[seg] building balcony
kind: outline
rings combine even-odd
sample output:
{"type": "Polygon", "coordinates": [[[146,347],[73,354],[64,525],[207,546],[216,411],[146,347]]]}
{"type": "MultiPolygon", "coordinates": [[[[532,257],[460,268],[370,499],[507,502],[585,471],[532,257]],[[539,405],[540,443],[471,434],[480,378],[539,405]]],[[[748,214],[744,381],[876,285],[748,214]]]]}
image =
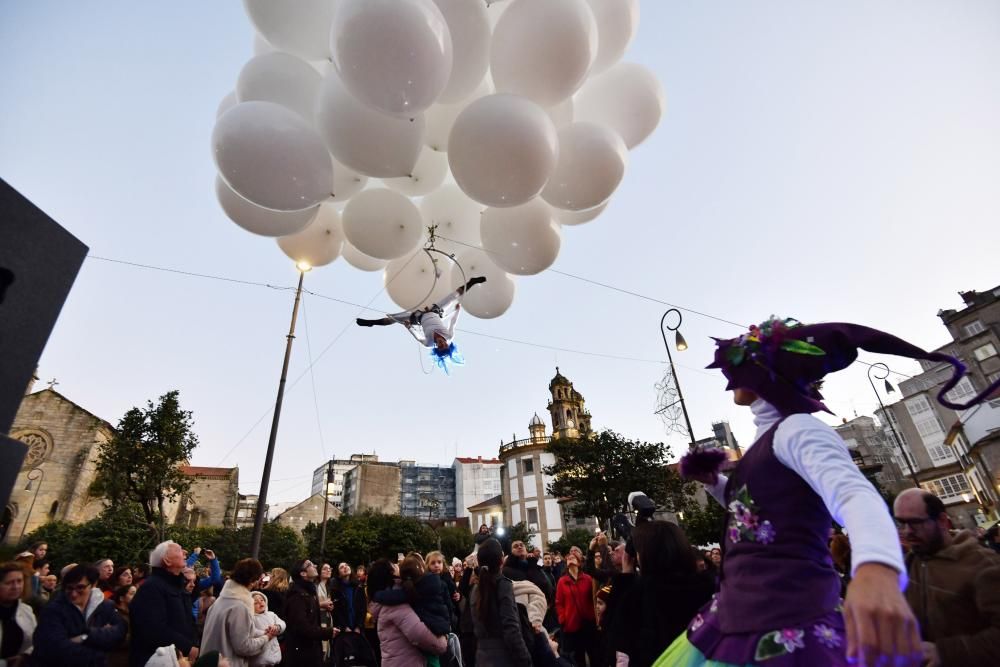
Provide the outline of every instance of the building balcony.
{"type": "Polygon", "coordinates": [[[551,438],[550,436],[542,436],[544,437],[528,438],[515,440],[508,443],[502,443],[499,450],[500,456],[517,449],[530,447],[533,446],[546,445],[550,442],[551,438]]]}

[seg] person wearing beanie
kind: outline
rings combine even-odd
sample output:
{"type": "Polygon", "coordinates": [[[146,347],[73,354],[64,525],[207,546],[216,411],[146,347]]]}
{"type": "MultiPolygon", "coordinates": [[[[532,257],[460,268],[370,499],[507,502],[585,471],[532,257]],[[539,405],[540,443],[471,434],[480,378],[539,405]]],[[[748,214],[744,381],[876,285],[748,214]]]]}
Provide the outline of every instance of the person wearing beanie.
{"type": "Polygon", "coordinates": [[[736,339],[718,339],[713,367],[724,373],[736,404],[750,408],[758,431],[754,442],[728,477],[718,473],[725,456],[720,450],[693,449],[681,460],[681,475],[704,483],[708,492],[728,510],[720,589],[655,664],[676,666],[765,664],[775,667],[847,664],[917,666],[924,660],[916,619],[901,593],[908,583],[896,531],[885,502],[857,468],[839,434],[811,414],[827,410],[818,387],[827,374],[846,368],[857,359],[858,350],[949,363],[954,372],[937,397],[944,406],[964,410],[983,400],[1000,386],[999,380],[966,403],[955,403],[945,396],[966,375],[963,363],[947,355],[926,351],[877,329],[846,323],[807,324],[773,317],[736,339]],[[839,579],[826,544],[833,521],[845,527],[852,540],[852,583],[842,604],[839,579]]]}

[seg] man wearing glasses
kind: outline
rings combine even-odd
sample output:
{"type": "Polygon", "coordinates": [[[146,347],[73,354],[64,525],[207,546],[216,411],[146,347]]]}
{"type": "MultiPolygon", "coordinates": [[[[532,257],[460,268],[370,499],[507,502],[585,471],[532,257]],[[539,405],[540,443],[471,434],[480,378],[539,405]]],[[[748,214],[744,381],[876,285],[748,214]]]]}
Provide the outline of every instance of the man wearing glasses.
{"type": "Polygon", "coordinates": [[[327,600],[322,603],[317,599],[316,581],[318,574],[316,565],[307,559],[295,565],[290,572],[293,582],[287,594],[285,608],[286,633],[285,658],[283,663],[295,667],[323,667],[323,655],[322,642],[332,640],[338,630],[331,627],[322,627],[320,619],[320,610],[330,611],[332,607],[332,600],[327,600]]]}
{"type": "Polygon", "coordinates": [[[894,516],[901,543],[905,551],[909,582],[905,596],[919,622],[922,634],[925,663],[931,667],[957,665],[970,667],[1000,665],[1000,556],[979,545],[974,534],[965,530],[952,535],[950,522],[943,503],[938,497],[921,489],[906,489],[894,501],[894,516]]]}

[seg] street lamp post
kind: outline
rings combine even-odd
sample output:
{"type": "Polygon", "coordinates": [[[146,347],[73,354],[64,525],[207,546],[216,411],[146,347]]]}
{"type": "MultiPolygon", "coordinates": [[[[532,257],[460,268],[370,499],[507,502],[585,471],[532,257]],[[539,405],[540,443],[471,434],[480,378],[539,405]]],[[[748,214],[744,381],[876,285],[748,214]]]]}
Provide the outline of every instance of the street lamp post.
{"type": "Polygon", "coordinates": [[[868,378],[875,394],[882,413],[889,426],[901,455],[904,460],[907,464],[909,474],[915,485],[919,488],[920,485],[912,464],[903,445],[900,437],[894,426],[885,406],[882,401],[879,393],[874,384],[873,378],[883,380],[885,388],[887,393],[893,393],[894,389],[887,379],[890,371],[889,367],[885,364],[880,362],[871,365],[868,370],[868,378]],[[885,373],[881,375],[876,373],[876,369],[885,373]]]}
{"type": "Polygon", "coordinates": [[[672,358],[672,356],[666,334],[666,329],[675,332],[675,345],[678,351],[684,351],[688,347],[686,341],[679,330],[683,319],[680,311],[674,307],[665,312],[661,319],[660,327],[670,366],[671,373],[673,377],[689,436],[691,446],[693,446],[695,440],[692,427],[679,381],[672,358]],[[673,326],[666,325],[666,319],[672,313],[676,314],[678,319],[677,324],[673,326]]]}
{"type": "Polygon", "coordinates": [[[334,476],[333,459],[329,459],[325,478],[323,498],[324,503],[323,516],[323,520],[321,532],[320,558],[321,562],[325,556],[325,547],[327,528],[329,501],[329,490],[334,481],[334,476]]]}
{"type": "Polygon", "coordinates": [[[290,327],[288,334],[272,422],[257,506],[251,543],[251,558],[258,559],[259,551],[267,505],[267,494],[284,392],[287,376],[298,311],[301,298],[304,276],[312,267],[308,264],[300,261],[296,266],[300,274],[295,296],[290,327]]]}
{"type": "Polygon", "coordinates": [[[35,492],[24,521],[21,531],[19,541],[23,539],[31,515],[44,477],[44,470],[40,467],[35,467],[28,471],[27,476],[28,482],[24,489],[29,492],[34,485],[34,481],[38,479],[38,483],[35,487],[35,492]]]}

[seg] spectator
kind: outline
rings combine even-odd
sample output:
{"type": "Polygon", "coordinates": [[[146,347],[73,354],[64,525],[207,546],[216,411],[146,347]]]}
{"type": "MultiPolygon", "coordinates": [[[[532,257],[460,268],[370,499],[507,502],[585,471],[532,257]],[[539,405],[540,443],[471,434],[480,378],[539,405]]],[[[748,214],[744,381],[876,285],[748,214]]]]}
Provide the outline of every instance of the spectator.
{"type": "Polygon", "coordinates": [[[214,587],[210,587],[202,590],[196,603],[197,607],[197,620],[196,618],[197,634],[199,637],[203,634],[204,624],[208,611],[217,599],[214,593],[214,587]]]}
{"type": "MultiPolygon", "coordinates": [[[[447,649],[447,640],[442,636],[436,636],[423,624],[410,605],[406,603],[388,606],[373,602],[371,608],[376,624],[380,646],[381,662],[382,667],[410,667],[414,665],[423,665],[428,662],[424,654],[443,655],[447,649]]],[[[400,587],[395,581],[394,567],[387,559],[381,559],[372,564],[368,578],[368,590],[374,600],[380,593],[400,587]]]]}
{"type": "Polygon", "coordinates": [[[58,576],[50,573],[46,576],[41,578],[41,589],[39,595],[42,600],[46,602],[55,594],[58,582],[58,576]]]}
{"type": "Polygon", "coordinates": [[[257,559],[247,558],[237,562],[217,599],[206,617],[201,647],[205,652],[214,650],[227,657],[233,667],[247,667],[252,659],[263,651],[268,642],[279,634],[280,630],[276,624],[266,627],[264,634],[258,636],[254,618],[254,603],[250,591],[257,586],[263,574],[263,567],[257,559]]]}
{"type": "MultiPolygon", "coordinates": [[[[332,567],[329,563],[324,563],[320,566],[316,586],[317,598],[320,604],[321,609],[320,614],[320,624],[322,628],[334,627],[333,622],[332,614],[330,610],[333,606],[331,600],[330,585],[330,581],[332,577],[332,567]]],[[[322,646],[325,661],[330,657],[330,641],[323,641],[322,646]]]]}
{"type": "Polygon", "coordinates": [[[23,575],[24,583],[21,596],[22,601],[30,604],[33,594],[32,580],[34,575],[34,557],[33,553],[29,551],[18,553],[15,557],[14,563],[20,566],[23,575]]]}
{"type": "Polygon", "coordinates": [[[341,631],[362,632],[367,608],[367,601],[364,591],[352,575],[351,567],[343,562],[338,565],[338,577],[329,582],[330,594],[333,604],[333,626],[341,631]]]}
{"type": "Polygon", "coordinates": [[[102,559],[93,564],[97,569],[100,577],[97,586],[104,594],[106,600],[113,592],[115,585],[112,579],[115,569],[114,562],[110,559],[102,559]]]}
{"type": "Polygon", "coordinates": [[[42,592],[42,588],[41,584],[42,578],[48,576],[50,572],[50,566],[48,561],[35,559],[33,565],[33,574],[31,580],[31,593],[32,597],[38,598],[42,592]]]}
{"type": "Polygon", "coordinates": [[[131,568],[127,566],[120,566],[114,570],[111,579],[113,586],[113,591],[117,591],[117,589],[123,586],[130,587],[133,583],[133,577],[131,568]]]}
{"type": "Polygon", "coordinates": [[[383,606],[393,606],[407,603],[432,633],[439,636],[446,636],[451,630],[451,599],[439,577],[433,574],[427,573],[423,559],[418,553],[412,553],[405,557],[399,568],[400,587],[380,590],[373,599],[383,606]]]}
{"type": "Polygon", "coordinates": [[[118,645],[109,656],[109,667],[128,667],[128,649],[131,639],[131,627],[129,606],[137,590],[135,586],[119,586],[112,595],[111,600],[122,620],[125,626],[126,642],[118,645]]]}
{"type": "Polygon", "coordinates": [[[450,570],[454,581],[457,586],[461,580],[464,568],[462,561],[457,558],[453,558],[450,570]]]}
{"type": "Polygon", "coordinates": [[[31,654],[33,636],[37,623],[33,610],[21,600],[25,583],[25,579],[22,567],[19,563],[5,563],[0,566],[0,663],[15,667],[27,664],[25,657],[31,654]]]}
{"type": "Polygon", "coordinates": [[[572,657],[576,665],[586,667],[587,656],[591,655],[591,662],[596,663],[597,657],[596,653],[595,632],[596,622],[591,578],[580,570],[582,550],[573,546],[566,558],[566,572],[558,581],[555,601],[558,618],[562,631],[562,644],[564,652],[572,657]]]}
{"type": "Polygon", "coordinates": [[[552,573],[553,579],[557,582],[565,572],[565,564],[561,552],[555,549],[552,553],[552,573]]]}
{"type": "Polygon", "coordinates": [[[224,582],[220,566],[214,550],[208,549],[202,550],[201,547],[196,547],[194,551],[187,559],[186,563],[188,567],[193,567],[197,564],[199,556],[203,554],[208,562],[208,572],[207,576],[198,577],[195,591],[191,594],[196,594],[205,588],[210,587],[217,587],[220,592],[224,582]]]}
{"type": "Polygon", "coordinates": [[[290,583],[288,571],[282,568],[273,568],[270,572],[270,578],[263,591],[268,600],[268,609],[281,618],[285,618],[285,603],[286,595],[289,589],[290,583]]]}
{"type": "Polygon", "coordinates": [[[970,532],[962,531],[953,537],[949,530],[950,523],[942,501],[936,496],[921,489],[906,489],[894,501],[894,516],[902,544],[908,551],[905,559],[909,576],[906,598],[919,622],[925,663],[934,667],[941,665],[986,666],[1000,664],[1000,556],[978,544],[970,532]]]}
{"type": "Polygon", "coordinates": [[[994,550],[995,552],[1000,553],[1000,522],[993,524],[990,528],[986,530],[983,537],[985,545],[986,546],[994,550]]]}
{"type": "Polygon", "coordinates": [[[44,561],[48,559],[49,545],[45,542],[36,542],[29,549],[36,561],[44,561]]]}
{"type": "Polygon", "coordinates": [[[320,624],[320,604],[317,598],[315,582],[318,576],[317,568],[309,559],[296,564],[292,572],[293,583],[288,591],[285,604],[286,618],[285,662],[290,667],[321,667],[323,663],[322,641],[332,639],[335,633],[335,628],[323,628],[320,624]]]}
{"type": "Polygon", "coordinates": [[[481,524],[475,537],[474,542],[474,553],[476,553],[481,544],[493,536],[489,526],[485,524],[481,524]]]}
{"type": "Polygon", "coordinates": [[[710,555],[710,559],[712,563],[716,570],[721,569],[722,559],[721,547],[715,547],[711,549],[710,555]]]}
{"type": "Polygon", "coordinates": [[[197,619],[198,611],[195,605],[195,591],[197,587],[197,577],[193,568],[189,567],[182,568],[182,575],[184,582],[182,590],[182,596],[185,606],[189,613],[192,624],[192,628],[197,619]]]}
{"type": "Polygon", "coordinates": [[[623,575],[616,577],[613,588],[625,587],[620,598],[616,598],[611,640],[612,648],[620,654],[618,663],[634,667],[649,667],[685,629],[698,610],[712,598],[715,583],[710,575],[698,573],[694,554],[684,534],[676,524],[664,521],[651,521],[637,525],[633,532],[633,540],[641,575],[628,577],[624,573],[634,568],[629,555],[625,554],[623,561],[623,575]]]}
{"type": "Polygon", "coordinates": [[[107,665],[109,653],[118,647],[126,638],[126,626],[114,606],[95,585],[99,579],[99,571],[93,566],[79,565],[68,571],[62,583],[63,595],[58,596],[49,603],[41,614],[34,638],[34,651],[31,658],[31,665],[42,667],[60,667],[64,665],[101,667],[107,665]]]}
{"type": "Polygon", "coordinates": [[[138,590],[130,606],[132,637],[129,662],[131,667],[142,667],[158,647],[173,645],[192,662],[198,657],[189,604],[185,605],[183,590],[185,580],[181,573],[186,563],[183,549],[174,541],[165,541],[151,551],[149,562],[151,573],[138,590]]]}
{"type": "Polygon", "coordinates": [[[367,568],[364,564],[360,564],[355,567],[355,577],[358,583],[363,587],[365,587],[367,583],[367,568]]]}
{"type": "Polygon", "coordinates": [[[433,551],[427,554],[426,563],[428,572],[432,575],[438,576],[444,585],[444,593],[447,597],[449,602],[448,608],[451,615],[451,631],[453,632],[457,629],[458,615],[458,603],[460,596],[453,575],[445,570],[445,558],[442,552],[438,551],[433,551]]]}
{"type": "Polygon", "coordinates": [[[528,666],[533,665],[529,644],[526,638],[514,597],[513,582],[502,574],[503,551],[499,542],[493,538],[481,544],[477,554],[479,583],[471,590],[470,599],[473,609],[473,620],[477,642],[476,664],[481,667],[528,666]]]}
{"type": "Polygon", "coordinates": [[[535,585],[545,597],[548,604],[554,600],[554,591],[536,559],[530,559],[525,543],[520,540],[514,540],[511,545],[511,555],[507,559],[503,568],[503,575],[514,581],[529,581],[535,585]]]}
{"type": "Polygon", "coordinates": [[[140,587],[149,576],[149,566],[145,562],[136,566],[133,570],[133,583],[137,588],[140,587]]]}
{"type": "Polygon", "coordinates": [[[254,607],[254,614],[253,621],[257,637],[266,636],[268,640],[262,651],[250,660],[250,664],[254,667],[272,667],[279,664],[282,659],[281,650],[276,636],[272,636],[268,631],[272,628],[277,628],[278,635],[284,632],[286,626],[285,622],[272,612],[268,610],[267,598],[261,591],[255,591],[251,593],[254,607]]]}

